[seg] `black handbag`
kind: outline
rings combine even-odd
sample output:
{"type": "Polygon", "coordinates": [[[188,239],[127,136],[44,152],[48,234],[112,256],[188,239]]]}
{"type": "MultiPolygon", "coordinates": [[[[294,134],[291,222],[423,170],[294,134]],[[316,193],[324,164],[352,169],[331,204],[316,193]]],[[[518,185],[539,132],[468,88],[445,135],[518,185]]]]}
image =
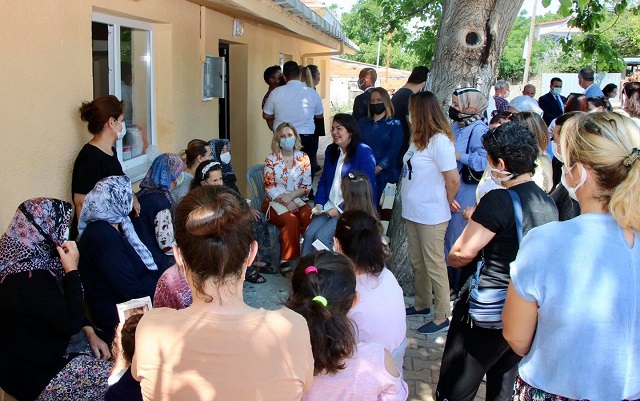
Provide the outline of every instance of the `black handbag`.
{"type": "MultiPolygon", "coordinates": [[[[465,184],[473,185],[477,185],[483,175],[484,171],[478,171],[471,169],[467,164],[462,164],[462,167],[460,171],[461,176],[462,180],[465,184]]],[[[470,141],[472,137],[474,131],[476,127],[474,127],[471,132],[469,136],[465,154],[466,153],[469,154],[470,141]]]]}

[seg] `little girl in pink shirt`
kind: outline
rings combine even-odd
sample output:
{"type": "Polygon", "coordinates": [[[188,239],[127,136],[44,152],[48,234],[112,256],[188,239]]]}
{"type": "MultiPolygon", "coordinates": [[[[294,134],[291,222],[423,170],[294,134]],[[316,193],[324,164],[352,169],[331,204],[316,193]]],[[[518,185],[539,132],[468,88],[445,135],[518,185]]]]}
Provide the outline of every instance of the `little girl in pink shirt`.
{"type": "Polygon", "coordinates": [[[346,256],[327,251],[312,253],[301,258],[292,278],[292,292],[285,305],[303,316],[308,324],[314,361],[314,379],[312,387],[302,395],[303,401],[327,400],[338,401],[364,400],[405,401],[408,395],[407,384],[403,381],[391,355],[381,344],[357,342],[357,327],[347,315],[350,309],[358,303],[358,294],[356,290],[356,279],[354,267],[346,256]]]}

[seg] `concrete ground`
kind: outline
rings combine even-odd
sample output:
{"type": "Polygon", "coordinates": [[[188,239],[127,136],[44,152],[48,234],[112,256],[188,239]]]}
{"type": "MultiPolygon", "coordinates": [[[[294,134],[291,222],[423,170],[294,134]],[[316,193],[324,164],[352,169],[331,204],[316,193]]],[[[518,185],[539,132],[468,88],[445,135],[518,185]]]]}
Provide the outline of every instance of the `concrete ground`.
{"type": "MultiPolygon", "coordinates": [[[[409,341],[404,360],[404,378],[409,388],[409,401],[431,401],[435,399],[434,394],[438,380],[442,355],[446,338],[446,332],[427,336],[416,332],[417,328],[430,320],[423,316],[408,316],[407,321],[407,336],[409,341]]],[[[246,302],[253,307],[273,310],[282,307],[282,303],[290,292],[290,280],[279,275],[264,275],[268,282],[260,284],[245,283],[244,292],[246,302]]],[[[475,400],[484,401],[485,393],[485,386],[483,382],[475,400]]],[[[405,297],[405,302],[408,306],[413,304],[413,297],[405,297]]]]}

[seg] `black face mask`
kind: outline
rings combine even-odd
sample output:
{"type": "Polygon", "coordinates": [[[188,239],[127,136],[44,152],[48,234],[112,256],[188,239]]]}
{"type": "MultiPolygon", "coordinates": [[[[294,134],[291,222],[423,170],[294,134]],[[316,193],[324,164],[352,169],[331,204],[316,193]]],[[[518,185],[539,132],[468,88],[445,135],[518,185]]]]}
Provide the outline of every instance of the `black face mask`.
{"type": "Polygon", "coordinates": [[[284,76],[280,76],[279,79],[279,84],[280,86],[284,86],[286,83],[284,76]]]}
{"type": "Polygon", "coordinates": [[[378,103],[376,104],[370,104],[369,107],[371,114],[374,115],[381,114],[385,112],[385,105],[382,103],[378,103]]]}
{"type": "Polygon", "coordinates": [[[461,115],[460,111],[459,111],[451,106],[450,105],[448,112],[448,117],[454,121],[459,122],[463,120],[464,119],[461,115]]]}

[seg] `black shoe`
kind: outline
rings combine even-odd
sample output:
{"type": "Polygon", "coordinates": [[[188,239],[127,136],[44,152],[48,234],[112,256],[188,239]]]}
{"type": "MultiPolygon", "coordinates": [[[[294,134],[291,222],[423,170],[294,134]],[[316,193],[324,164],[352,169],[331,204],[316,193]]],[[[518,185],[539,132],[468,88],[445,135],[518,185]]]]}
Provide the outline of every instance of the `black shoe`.
{"type": "Polygon", "coordinates": [[[412,307],[406,308],[406,314],[407,316],[414,315],[427,315],[431,313],[431,312],[430,308],[426,308],[422,310],[416,310],[414,306],[410,306],[412,307]]]}
{"type": "Polygon", "coordinates": [[[424,325],[417,329],[418,332],[422,334],[433,334],[445,331],[448,331],[449,327],[449,320],[447,319],[442,323],[438,325],[436,324],[432,321],[424,325]]]}

